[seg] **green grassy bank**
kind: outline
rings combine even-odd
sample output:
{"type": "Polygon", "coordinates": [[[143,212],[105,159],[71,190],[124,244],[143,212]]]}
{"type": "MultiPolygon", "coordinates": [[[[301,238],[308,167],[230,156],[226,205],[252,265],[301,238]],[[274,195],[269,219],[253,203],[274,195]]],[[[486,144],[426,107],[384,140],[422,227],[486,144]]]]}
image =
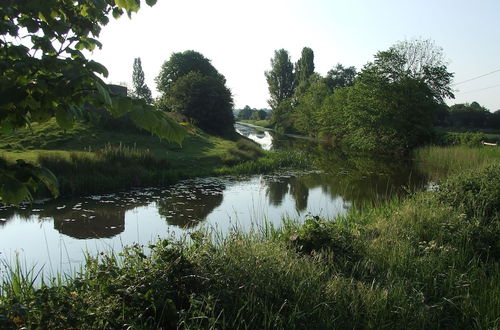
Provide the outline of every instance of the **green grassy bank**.
{"type": "MultiPolygon", "coordinates": [[[[62,131],[53,120],[43,124],[35,125],[30,129],[23,129],[10,134],[2,134],[0,141],[0,156],[8,161],[23,159],[50,169],[58,178],[62,195],[73,195],[102,192],[139,186],[168,184],[184,178],[213,175],[224,173],[238,173],[238,168],[247,173],[250,169],[256,172],[267,171],[291,161],[291,155],[271,155],[263,151],[253,142],[239,135],[228,138],[224,138],[208,135],[193,127],[188,127],[189,133],[182,145],[167,142],[132,128],[128,131],[124,129],[117,130],[101,128],[90,123],[78,122],[71,130],[62,131]]],[[[298,159],[293,165],[297,165],[302,161],[298,159]]]]}
{"type": "Polygon", "coordinates": [[[134,246],[126,249],[119,255],[106,254],[90,258],[81,273],[61,282],[34,288],[27,273],[13,267],[1,288],[0,303],[0,328],[124,328],[139,329],[162,328],[213,329],[381,329],[385,328],[426,329],[497,329],[500,325],[500,166],[494,157],[487,157],[481,169],[457,171],[442,182],[437,190],[422,192],[367,209],[351,211],[347,216],[333,220],[311,217],[302,225],[288,219],[280,229],[265,225],[251,233],[235,232],[224,237],[200,232],[192,234],[189,242],[162,240],[151,244],[152,254],[145,254],[144,247],[134,246]]]}

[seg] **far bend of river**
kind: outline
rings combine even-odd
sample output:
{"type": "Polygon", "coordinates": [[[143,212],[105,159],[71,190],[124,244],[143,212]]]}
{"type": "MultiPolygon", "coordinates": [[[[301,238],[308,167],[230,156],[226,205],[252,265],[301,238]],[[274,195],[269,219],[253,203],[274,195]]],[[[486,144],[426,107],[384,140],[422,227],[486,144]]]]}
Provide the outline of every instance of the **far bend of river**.
{"type": "MultiPolygon", "coordinates": [[[[245,231],[259,226],[265,220],[279,227],[284,215],[303,221],[307,216],[317,215],[332,217],[346,213],[352,205],[386,199],[406,191],[423,188],[428,181],[410,162],[384,161],[362,158],[352,158],[330,151],[323,151],[306,139],[275,138],[271,132],[236,124],[237,131],[258,142],[266,149],[298,148],[311,151],[319,169],[312,171],[285,170],[269,175],[259,175],[192,179],[162,188],[145,188],[101,195],[94,195],[72,199],[60,199],[41,204],[24,205],[18,208],[0,207],[0,260],[12,264],[15,257],[28,267],[42,268],[46,276],[77,270],[84,261],[84,252],[94,254],[100,251],[121,250],[123,246],[137,243],[144,246],[160,237],[180,237],[185,233],[204,227],[212,228],[223,234],[236,227],[245,231]]],[[[4,263],[0,263],[0,280],[5,273],[4,263]]]]}

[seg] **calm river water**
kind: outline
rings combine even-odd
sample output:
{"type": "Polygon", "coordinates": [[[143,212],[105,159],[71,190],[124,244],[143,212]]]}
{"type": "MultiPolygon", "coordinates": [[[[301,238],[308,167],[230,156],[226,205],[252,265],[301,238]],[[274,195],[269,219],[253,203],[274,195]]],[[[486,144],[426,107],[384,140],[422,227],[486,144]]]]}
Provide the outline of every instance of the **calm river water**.
{"type": "MultiPolygon", "coordinates": [[[[188,232],[204,227],[212,228],[223,234],[235,228],[246,230],[257,227],[265,220],[279,227],[283,217],[288,216],[301,221],[312,215],[331,217],[346,213],[353,204],[361,204],[389,198],[393,195],[424,187],[427,181],[410,163],[359,158],[353,158],[315,146],[309,140],[272,137],[272,133],[237,124],[237,128],[240,133],[258,142],[266,149],[297,148],[310,151],[317,167],[315,171],[299,171],[289,170],[269,175],[259,175],[186,180],[171,186],[160,188],[147,188],[109,194],[88,196],[75,199],[60,199],[42,204],[25,205],[19,208],[0,208],[0,260],[11,264],[16,258],[28,267],[43,268],[45,276],[77,270],[84,261],[85,253],[95,254],[99,251],[121,250],[123,246],[137,243],[143,245],[160,237],[174,236],[179,237],[188,232]]],[[[4,264],[0,264],[0,272],[5,272],[4,264]]]]}

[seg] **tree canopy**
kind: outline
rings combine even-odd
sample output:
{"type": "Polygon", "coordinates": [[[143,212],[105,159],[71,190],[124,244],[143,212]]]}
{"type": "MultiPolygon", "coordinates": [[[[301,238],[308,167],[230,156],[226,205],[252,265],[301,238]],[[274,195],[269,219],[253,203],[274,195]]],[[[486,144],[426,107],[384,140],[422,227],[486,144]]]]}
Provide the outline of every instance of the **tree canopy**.
{"type": "Polygon", "coordinates": [[[191,72],[197,72],[204,76],[210,76],[221,80],[221,82],[225,83],[225,79],[223,75],[220,74],[207,58],[200,53],[193,50],[188,50],[181,52],[173,53],[168,60],[162,66],[159,74],[156,78],[157,90],[168,95],[169,90],[177,80],[191,72]]]}
{"type": "MultiPolygon", "coordinates": [[[[88,104],[108,110],[115,116],[128,114],[135,124],[163,138],[180,142],[185,134],[185,130],[163,113],[141,100],[132,100],[126,97],[111,94],[106,84],[102,81],[101,76],[106,77],[108,73],[104,66],[85,57],[83,50],[91,51],[102,46],[97,39],[103,26],[109,22],[109,14],[116,18],[125,13],[129,16],[140,9],[141,0],[57,0],[35,1],[3,0],[0,4],[0,91],[0,130],[4,131],[26,126],[34,122],[42,122],[54,117],[62,128],[68,128],[85,111],[88,104]]],[[[0,197],[4,203],[17,202],[30,197],[28,188],[32,187],[34,182],[43,182],[57,195],[56,185],[53,177],[19,160],[15,165],[0,164],[0,197]]],[[[157,0],[146,0],[147,5],[153,5],[157,0]]]]}

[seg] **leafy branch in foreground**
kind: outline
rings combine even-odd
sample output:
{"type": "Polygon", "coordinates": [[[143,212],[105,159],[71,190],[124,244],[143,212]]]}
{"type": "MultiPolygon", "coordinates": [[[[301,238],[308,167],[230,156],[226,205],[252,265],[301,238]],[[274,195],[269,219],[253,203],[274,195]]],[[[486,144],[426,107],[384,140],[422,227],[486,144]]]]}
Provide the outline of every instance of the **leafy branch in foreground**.
{"type": "MultiPolygon", "coordinates": [[[[108,15],[118,18],[126,12],[130,18],[132,13],[139,10],[142,1],[134,0],[55,0],[36,1],[18,0],[3,0],[0,8],[0,131],[8,131],[30,125],[34,122],[43,122],[55,117],[61,128],[70,128],[77,119],[91,106],[108,110],[115,116],[129,113],[132,120],[136,125],[147,130],[160,137],[180,143],[186,134],[182,128],[173,120],[139,100],[129,100],[120,96],[112,95],[108,87],[101,78],[108,76],[108,71],[103,65],[85,57],[83,50],[92,51],[103,46],[97,39],[102,29],[109,21],[108,15]]],[[[10,176],[3,166],[0,170],[1,183],[0,200],[18,200],[9,197],[12,192],[17,196],[23,191],[25,199],[30,197],[27,181],[20,180],[18,175],[10,176]]],[[[150,7],[155,4],[156,0],[145,0],[150,7]]],[[[9,170],[15,170],[15,166],[9,170]]]]}

